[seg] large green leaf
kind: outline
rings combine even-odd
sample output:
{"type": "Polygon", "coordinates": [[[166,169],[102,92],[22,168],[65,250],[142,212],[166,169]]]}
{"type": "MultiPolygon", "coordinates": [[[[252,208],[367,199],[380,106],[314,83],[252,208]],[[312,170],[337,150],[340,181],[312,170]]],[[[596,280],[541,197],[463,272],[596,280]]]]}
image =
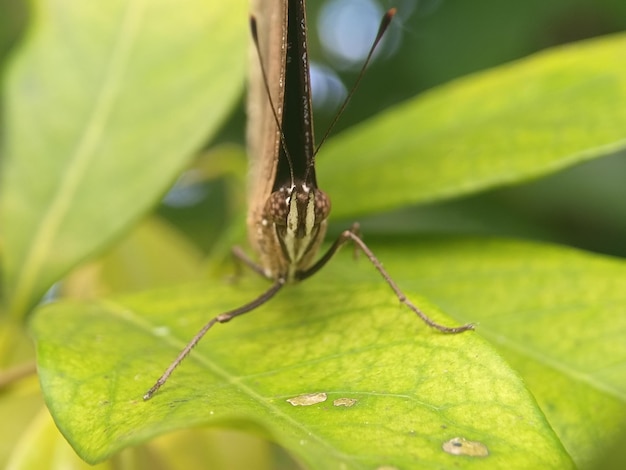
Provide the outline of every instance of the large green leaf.
{"type": "Polygon", "coordinates": [[[6,129],[0,215],[5,247],[4,266],[7,293],[14,315],[22,315],[63,273],[115,237],[157,200],[206,137],[217,129],[241,91],[246,53],[246,6],[244,1],[226,2],[147,0],[92,2],[57,1],[36,3],[30,36],[10,68],[5,90],[6,129]]]}
{"type": "Polygon", "coordinates": [[[457,242],[430,240],[419,248],[414,266],[426,280],[415,284],[420,293],[437,303],[444,311],[478,321],[480,334],[490,340],[522,376],[566,448],[579,467],[587,468],[590,463],[603,456],[606,446],[611,445],[626,428],[626,342],[622,341],[626,333],[626,263],[621,260],[546,246],[483,240],[457,242]]]}
{"type": "MultiPolygon", "coordinates": [[[[56,422],[77,451],[89,461],[97,461],[124,447],[173,429],[207,423],[263,430],[314,468],[370,468],[388,464],[399,468],[451,466],[502,468],[565,468],[571,463],[523,385],[475,332],[450,337],[430,331],[397,302],[365,259],[355,264],[347,250],[321,273],[305,283],[284,290],[266,306],[227,325],[217,325],[151,401],[142,402],[141,395],[198,328],[214,314],[245,302],[266,286],[262,281],[246,276],[238,286],[221,282],[90,303],[62,302],[42,308],[34,320],[43,390],[56,422]],[[452,456],[442,451],[442,444],[456,436],[483,443],[491,453],[485,458],[452,456]],[[307,407],[294,407],[285,400],[313,392],[326,392],[327,401],[307,407]],[[334,406],[334,399],[357,399],[352,407],[334,406]]],[[[478,331],[517,362],[557,432],[579,463],[589,462],[616,433],[624,410],[624,315],[615,319],[615,308],[624,304],[626,289],[625,263],[554,247],[503,241],[426,239],[379,250],[379,256],[412,298],[434,316],[449,323],[438,309],[455,317],[457,322],[479,321],[478,331]],[[580,393],[554,404],[553,397],[569,394],[572,384],[580,393]]]]}
{"type": "Polygon", "coordinates": [[[626,35],[622,34],[553,49],[437,88],[386,112],[332,140],[324,147],[318,158],[319,182],[331,194],[335,215],[343,217],[373,212],[419,202],[454,196],[498,185],[522,181],[549,173],[584,160],[604,155],[626,147],[626,63],[623,59],[626,48],[626,35]]]}

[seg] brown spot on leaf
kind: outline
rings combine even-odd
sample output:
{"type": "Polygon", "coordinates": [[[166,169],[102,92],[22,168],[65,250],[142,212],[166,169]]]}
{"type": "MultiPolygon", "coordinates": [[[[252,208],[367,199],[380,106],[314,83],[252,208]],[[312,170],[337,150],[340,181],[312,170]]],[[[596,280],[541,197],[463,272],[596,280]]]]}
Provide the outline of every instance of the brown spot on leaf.
{"type": "Polygon", "coordinates": [[[294,406],[309,406],[326,401],[327,399],[327,394],[323,392],[319,392],[317,393],[305,394],[285,400],[294,406]]]}
{"type": "Polygon", "coordinates": [[[489,454],[488,448],[481,442],[468,440],[462,437],[455,437],[443,443],[442,448],[444,451],[452,455],[458,455],[474,457],[487,457],[489,454]]]}
{"type": "Polygon", "coordinates": [[[333,405],[336,406],[341,406],[350,407],[354,405],[357,401],[356,399],[350,398],[338,398],[333,401],[333,405]]]}

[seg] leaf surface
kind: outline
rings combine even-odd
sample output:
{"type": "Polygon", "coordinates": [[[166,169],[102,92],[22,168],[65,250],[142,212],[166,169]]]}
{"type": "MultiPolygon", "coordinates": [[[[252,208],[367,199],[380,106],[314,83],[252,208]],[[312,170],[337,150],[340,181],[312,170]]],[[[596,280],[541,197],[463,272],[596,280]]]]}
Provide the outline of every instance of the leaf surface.
{"type": "Polygon", "coordinates": [[[378,212],[421,202],[457,196],[497,186],[524,181],[544,175],[589,159],[615,152],[626,147],[626,62],[623,58],[626,47],[626,35],[619,34],[544,51],[519,61],[463,78],[432,90],[385,112],[328,142],[318,157],[318,179],[322,187],[332,195],[334,215],[341,217],[378,212]]]}
{"type": "Polygon", "coordinates": [[[154,204],[204,140],[217,130],[241,92],[246,54],[245,2],[212,2],[189,0],[184,7],[174,0],[135,0],[102,2],[36,2],[31,36],[12,63],[5,88],[6,106],[6,136],[0,198],[0,220],[5,244],[4,268],[7,294],[14,316],[23,315],[59,277],[84,258],[101,249],[154,204]]]}
{"type": "MultiPolygon", "coordinates": [[[[430,331],[406,309],[398,306],[392,294],[364,259],[356,266],[346,253],[309,281],[284,290],[266,306],[227,325],[217,325],[152,400],[143,403],[141,396],[203,323],[213,315],[248,301],[266,286],[262,281],[247,277],[237,286],[219,282],[91,303],[62,302],[45,307],[36,315],[33,326],[38,345],[41,378],[47,402],[60,428],[81,456],[91,462],[102,460],[119,449],[173,429],[203,424],[255,429],[270,436],[313,468],[369,468],[380,466],[438,468],[442,466],[520,467],[569,468],[571,461],[521,380],[475,332],[450,337],[430,331]],[[457,436],[487,447],[488,457],[455,456],[443,451],[444,444],[457,436]],[[311,394],[326,394],[326,401],[314,400],[310,406],[292,406],[293,399],[311,394]]],[[[519,263],[535,263],[539,272],[545,252],[530,245],[503,242],[427,241],[382,250],[380,256],[410,297],[438,320],[449,323],[478,320],[489,337],[509,307],[528,320],[536,314],[494,300],[508,291],[499,280],[505,272],[522,274],[519,263]],[[466,283],[484,281],[472,297],[466,293],[466,283]],[[449,248],[461,262],[452,266],[445,252],[449,248]],[[456,322],[439,313],[438,305],[456,317],[456,322]],[[476,306],[491,305],[491,309],[476,310],[476,306]]],[[[528,282],[525,294],[542,308],[541,286],[528,282]]],[[[554,258],[578,257],[583,265],[586,257],[554,248],[554,258]]],[[[556,276],[546,264],[545,282],[556,276]]],[[[537,359],[527,353],[526,361],[533,364],[537,359]]]]}

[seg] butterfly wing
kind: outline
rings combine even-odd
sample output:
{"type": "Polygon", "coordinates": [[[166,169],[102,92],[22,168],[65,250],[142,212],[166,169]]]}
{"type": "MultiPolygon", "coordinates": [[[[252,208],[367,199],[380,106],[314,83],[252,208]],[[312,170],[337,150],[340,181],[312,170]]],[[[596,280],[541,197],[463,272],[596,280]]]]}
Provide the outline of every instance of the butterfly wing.
{"type": "Polygon", "coordinates": [[[250,243],[255,252],[259,252],[257,229],[260,223],[264,206],[272,191],[278,160],[280,141],[280,132],[273,115],[271,104],[264,85],[260,62],[262,59],[266,73],[271,99],[280,120],[283,110],[286,53],[287,45],[287,0],[251,0],[251,14],[256,17],[260,55],[260,60],[253,42],[250,47],[247,110],[247,149],[249,162],[248,185],[248,205],[247,226],[250,243]]]}

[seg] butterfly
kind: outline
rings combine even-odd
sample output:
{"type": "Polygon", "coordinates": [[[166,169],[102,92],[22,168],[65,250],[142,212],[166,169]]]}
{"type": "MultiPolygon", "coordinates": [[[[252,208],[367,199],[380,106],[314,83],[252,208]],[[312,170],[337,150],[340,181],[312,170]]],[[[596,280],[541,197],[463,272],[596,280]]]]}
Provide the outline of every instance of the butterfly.
{"type": "MultiPolygon", "coordinates": [[[[287,284],[304,280],[319,271],[344,244],[351,242],[363,252],[397,296],[399,300],[430,326],[444,333],[458,333],[474,329],[473,323],[451,328],[436,323],[410,301],[391,278],[377,258],[360,237],[358,223],[343,231],[322,257],[316,258],[325,236],[331,207],[329,196],[319,188],[315,170],[315,158],[319,147],[315,146],[312,109],[310,71],[307,40],[306,8],[304,0],[254,0],[250,28],[257,57],[252,60],[248,94],[248,125],[247,136],[250,164],[249,175],[247,228],[250,245],[259,257],[256,263],[239,248],[234,248],[234,255],[259,274],[271,281],[271,286],[251,302],[212,318],[194,337],[144,396],[144,400],[150,399],[200,340],[216,323],[225,323],[254,309],[267,302],[287,284]]],[[[384,15],[377,35],[357,81],[361,78],[374,50],[394,16],[395,8],[384,15]]],[[[338,114],[344,109],[356,88],[354,86],[338,114]]]]}

